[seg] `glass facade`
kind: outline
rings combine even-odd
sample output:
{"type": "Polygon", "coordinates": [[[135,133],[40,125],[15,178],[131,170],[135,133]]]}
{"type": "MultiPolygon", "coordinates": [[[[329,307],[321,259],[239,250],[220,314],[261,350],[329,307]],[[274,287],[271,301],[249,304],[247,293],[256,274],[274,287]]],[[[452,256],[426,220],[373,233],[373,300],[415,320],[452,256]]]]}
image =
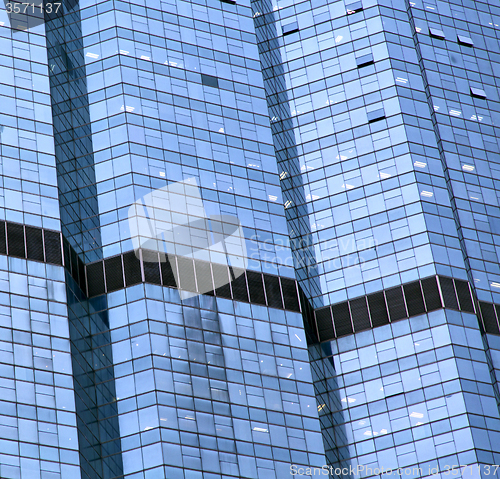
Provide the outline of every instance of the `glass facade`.
{"type": "Polygon", "coordinates": [[[307,2],[254,0],[252,4],[278,163],[282,169],[282,186],[292,245],[297,261],[297,278],[314,309],[315,327],[323,346],[310,355],[328,459],[338,470],[365,477],[385,475],[416,477],[458,475],[462,477],[499,476],[494,466],[497,456],[498,413],[497,356],[499,272],[498,247],[498,122],[499,100],[496,86],[499,8],[496,2],[316,1],[307,2]]]}
{"type": "Polygon", "coordinates": [[[19,479],[164,479],[199,479],[313,477],[500,477],[500,189],[499,6],[497,0],[176,0],[95,2],[91,0],[45,2],[37,8],[8,1],[0,12],[0,403],[0,478],[19,479]]]}

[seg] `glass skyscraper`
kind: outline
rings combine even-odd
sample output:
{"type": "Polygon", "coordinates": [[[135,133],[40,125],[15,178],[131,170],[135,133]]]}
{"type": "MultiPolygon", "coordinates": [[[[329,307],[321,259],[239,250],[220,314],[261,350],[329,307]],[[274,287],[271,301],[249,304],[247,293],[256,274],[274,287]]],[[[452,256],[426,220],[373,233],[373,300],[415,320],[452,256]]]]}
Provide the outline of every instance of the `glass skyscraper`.
{"type": "Polygon", "coordinates": [[[5,0],[0,13],[0,283],[0,479],[201,479],[315,477],[500,477],[500,97],[500,5],[497,0],[240,0],[68,1],[33,4],[5,0]]]}

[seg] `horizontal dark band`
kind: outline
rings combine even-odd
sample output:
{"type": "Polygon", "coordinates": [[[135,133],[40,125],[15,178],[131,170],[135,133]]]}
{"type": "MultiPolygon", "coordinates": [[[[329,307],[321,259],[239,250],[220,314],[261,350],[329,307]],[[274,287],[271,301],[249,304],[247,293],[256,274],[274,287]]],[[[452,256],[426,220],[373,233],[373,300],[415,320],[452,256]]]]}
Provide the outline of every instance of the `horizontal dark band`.
{"type": "Polygon", "coordinates": [[[133,251],[85,265],[76,252],[60,232],[6,221],[0,221],[0,254],[64,266],[85,294],[91,298],[143,282],[176,288],[188,291],[298,312],[303,311],[321,341],[326,341],[439,309],[445,308],[479,314],[484,332],[500,335],[500,305],[479,301],[477,312],[469,282],[442,276],[435,276],[323,308],[312,310],[296,281],[292,279],[251,271],[236,271],[222,265],[180,257],[170,256],[161,262],[159,254],[152,258],[150,252],[143,251],[139,260],[133,251]]]}
{"type": "Polygon", "coordinates": [[[6,221],[0,221],[0,254],[59,265],[63,265],[62,252],[62,238],[60,232],[6,221]]]}
{"type": "Polygon", "coordinates": [[[348,301],[315,310],[314,315],[318,338],[322,342],[405,319],[436,310],[444,308],[471,313],[477,313],[478,317],[482,319],[481,326],[485,332],[500,335],[500,306],[485,302],[477,302],[479,311],[477,311],[469,282],[442,276],[433,276],[415,282],[409,283],[348,301]]]}
{"type": "Polygon", "coordinates": [[[268,274],[264,274],[248,270],[238,270],[219,264],[190,259],[186,257],[169,255],[161,262],[158,253],[152,253],[157,256],[152,259],[150,251],[142,250],[139,259],[133,250],[104,260],[88,264],[84,267],[68,255],[68,261],[74,278],[88,297],[93,297],[144,282],[175,288],[195,293],[204,294],[258,304],[274,308],[301,312],[296,280],[268,274]]]}
{"type": "Polygon", "coordinates": [[[156,257],[151,257],[151,252],[141,251],[140,261],[133,251],[88,264],[84,264],[80,257],[60,232],[0,220],[0,254],[64,266],[87,297],[94,297],[141,283],[148,283],[177,288],[187,291],[268,306],[274,308],[301,312],[297,282],[293,279],[250,271],[237,271],[222,265],[180,257],[170,256],[161,262],[158,253],[153,253],[156,257]],[[172,264],[175,268],[175,274],[172,268],[172,264]]]}

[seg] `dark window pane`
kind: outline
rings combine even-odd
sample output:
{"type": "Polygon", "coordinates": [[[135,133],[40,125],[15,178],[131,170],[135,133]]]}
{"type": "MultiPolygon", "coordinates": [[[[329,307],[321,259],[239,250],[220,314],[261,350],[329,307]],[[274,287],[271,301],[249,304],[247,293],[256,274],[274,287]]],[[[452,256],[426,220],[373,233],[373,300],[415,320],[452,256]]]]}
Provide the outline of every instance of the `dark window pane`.
{"type": "Polygon", "coordinates": [[[371,326],[366,299],[364,296],[363,297],[352,300],[349,302],[354,329],[355,332],[371,328],[371,326]]]}
{"type": "Polygon", "coordinates": [[[280,278],[285,309],[293,311],[300,312],[300,307],[298,298],[296,281],[288,278],[280,278]]]}
{"type": "Polygon", "coordinates": [[[427,278],[421,281],[427,311],[429,312],[435,310],[440,309],[444,306],[442,304],[436,277],[430,277],[432,278],[427,278]]]}
{"type": "Polygon", "coordinates": [[[201,81],[203,85],[215,88],[218,88],[219,86],[218,82],[218,78],[214,76],[205,74],[201,74],[201,81]]]}
{"type": "Polygon", "coordinates": [[[264,275],[265,287],[268,305],[271,307],[276,308],[283,309],[283,304],[282,302],[280,286],[278,277],[269,275],[264,275]]]}
{"type": "Polygon", "coordinates": [[[236,268],[232,268],[235,279],[232,280],[231,285],[233,296],[235,300],[248,302],[248,294],[246,280],[244,271],[236,268]]]}
{"type": "Polygon", "coordinates": [[[454,286],[452,278],[440,277],[439,280],[444,301],[445,307],[448,308],[458,310],[459,308],[454,286]]]}
{"type": "Polygon", "coordinates": [[[455,280],[455,284],[458,298],[461,310],[467,312],[474,313],[475,311],[468,282],[459,280],[455,280]]]}
{"type": "Polygon", "coordinates": [[[104,294],[105,292],[104,274],[102,261],[98,261],[98,262],[90,264],[86,266],[87,278],[87,284],[88,296],[92,297],[104,294]]]}
{"type": "Polygon", "coordinates": [[[220,264],[212,263],[212,268],[214,284],[216,296],[218,296],[229,299],[232,298],[231,291],[229,284],[230,283],[229,276],[229,272],[228,267],[220,264]]]}
{"type": "Polygon", "coordinates": [[[142,282],[141,266],[140,261],[137,257],[134,251],[123,254],[123,262],[125,277],[125,282],[127,287],[142,282]]]}
{"type": "Polygon", "coordinates": [[[407,284],[403,286],[409,316],[411,317],[425,313],[425,306],[423,298],[422,292],[419,281],[413,283],[407,284]]]}
{"type": "Polygon", "coordinates": [[[383,292],[378,292],[380,293],[375,293],[368,296],[368,302],[370,311],[371,319],[373,327],[381,326],[389,323],[389,319],[386,305],[385,298],[383,292]]]}
{"type": "Polygon", "coordinates": [[[52,231],[44,230],[45,254],[45,259],[47,263],[62,265],[61,244],[61,237],[60,233],[52,231]]]}
{"type": "Polygon", "coordinates": [[[149,261],[147,262],[143,262],[144,273],[145,277],[145,282],[153,284],[161,285],[160,270],[160,265],[158,261],[154,262],[149,261]]]}
{"type": "Polygon", "coordinates": [[[315,311],[316,323],[318,331],[320,341],[326,341],[334,339],[335,335],[333,325],[333,320],[331,312],[330,307],[326,307],[315,311]]]}
{"type": "Polygon", "coordinates": [[[26,237],[27,257],[29,259],[40,261],[44,261],[43,244],[42,231],[40,228],[36,228],[28,226],[25,226],[26,237]]]}
{"type": "Polygon", "coordinates": [[[9,255],[22,258],[25,258],[25,249],[24,232],[23,225],[7,222],[7,228],[8,250],[9,255]]]}
{"type": "Polygon", "coordinates": [[[250,271],[246,271],[247,279],[250,297],[250,302],[257,304],[266,305],[263,282],[262,278],[262,274],[256,272],[250,271]]]}
{"type": "Polygon", "coordinates": [[[336,336],[338,337],[354,333],[351,321],[348,303],[344,302],[336,305],[332,305],[332,309],[333,317],[335,328],[336,336]]]}
{"type": "Polygon", "coordinates": [[[173,287],[177,287],[176,277],[177,273],[176,260],[175,256],[171,255],[164,255],[159,257],[161,257],[160,268],[161,268],[162,282],[163,286],[173,287]],[[175,274],[173,273],[175,269],[175,274]]]}
{"type": "Polygon", "coordinates": [[[498,334],[500,332],[493,304],[482,302],[480,302],[480,308],[484,326],[486,333],[498,334]]]}
{"type": "Polygon", "coordinates": [[[404,299],[401,287],[397,287],[388,290],[385,292],[387,304],[389,312],[391,322],[399,320],[407,317],[407,313],[404,302],[404,299]]]}
{"type": "Polygon", "coordinates": [[[104,261],[105,269],[105,274],[107,290],[109,292],[115,291],[123,288],[124,286],[123,278],[122,261],[121,256],[117,256],[115,257],[109,258],[104,261]]]}

